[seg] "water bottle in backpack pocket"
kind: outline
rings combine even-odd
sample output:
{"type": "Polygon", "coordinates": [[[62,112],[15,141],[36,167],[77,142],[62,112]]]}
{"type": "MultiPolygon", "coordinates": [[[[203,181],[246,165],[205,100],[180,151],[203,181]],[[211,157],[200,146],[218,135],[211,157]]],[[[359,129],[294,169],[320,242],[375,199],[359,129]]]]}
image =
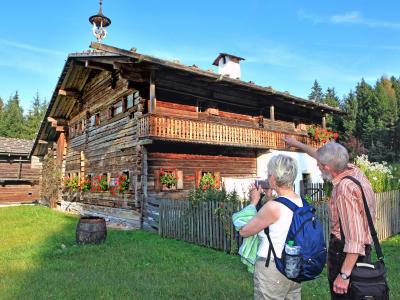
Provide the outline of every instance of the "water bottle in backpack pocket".
{"type": "Polygon", "coordinates": [[[299,275],[302,268],[301,246],[296,246],[294,245],[294,241],[290,240],[285,245],[284,256],[283,261],[284,259],[285,270],[286,276],[289,278],[297,278],[299,275]]]}

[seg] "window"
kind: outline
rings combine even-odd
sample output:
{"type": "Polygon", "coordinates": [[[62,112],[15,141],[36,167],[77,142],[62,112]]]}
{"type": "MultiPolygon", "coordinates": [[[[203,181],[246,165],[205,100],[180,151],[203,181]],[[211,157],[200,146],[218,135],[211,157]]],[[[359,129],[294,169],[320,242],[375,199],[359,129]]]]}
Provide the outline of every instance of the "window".
{"type": "Polygon", "coordinates": [[[134,99],[133,94],[131,94],[127,96],[126,101],[126,108],[128,109],[132,107],[133,107],[134,103],[134,99]]]}
{"type": "Polygon", "coordinates": [[[74,124],[75,132],[76,135],[79,135],[80,131],[78,130],[80,129],[79,126],[79,122],[78,122],[74,124]]]}
{"type": "Polygon", "coordinates": [[[69,129],[69,133],[71,139],[72,138],[74,137],[74,128],[72,125],[69,129]]]}
{"type": "Polygon", "coordinates": [[[112,117],[113,117],[123,112],[122,101],[121,99],[120,101],[119,101],[113,105],[112,110],[112,117]]]}
{"type": "Polygon", "coordinates": [[[221,177],[220,172],[197,170],[199,171],[196,171],[195,181],[195,185],[197,188],[206,189],[212,188],[219,189],[221,186],[221,177]]]}

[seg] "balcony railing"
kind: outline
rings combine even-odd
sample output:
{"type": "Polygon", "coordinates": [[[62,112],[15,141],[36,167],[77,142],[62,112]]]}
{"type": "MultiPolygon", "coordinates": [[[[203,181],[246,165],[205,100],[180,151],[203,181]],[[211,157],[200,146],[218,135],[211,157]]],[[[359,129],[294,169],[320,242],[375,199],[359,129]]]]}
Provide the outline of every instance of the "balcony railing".
{"type": "Polygon", "coordinates": [[[228,145],[255,148],[280,149],[281,150],[289,148],[281,138],[288,136],[292,137],[301,142],[316,147],[323,145],[310,139],[307,135],[300,133],[296,133],[292,134],[268,130],[260,128],[255,128],[231,125],[226,125],[218,123],[190,119],[186,118],[148,114],[139,118],[138,129],[139,138],[155,138],[165,140],[180,141],[184,142],[223,145],[228,145]]]}

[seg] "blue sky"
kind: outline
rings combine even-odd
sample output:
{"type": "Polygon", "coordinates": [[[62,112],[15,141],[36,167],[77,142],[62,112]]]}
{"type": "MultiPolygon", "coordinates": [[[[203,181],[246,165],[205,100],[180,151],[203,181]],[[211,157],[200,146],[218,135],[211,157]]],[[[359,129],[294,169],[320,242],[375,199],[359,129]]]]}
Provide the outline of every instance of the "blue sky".
{"type": "MultiPolygon", "coordinates": [[[[324,89],[334,86],[339,96],[349,92],[363,76],[371,85],[382,75],[400,77],[400,1],[351,1],[347,0],[325,1],[270,1],[264,0],[232,1],[204,0],[200,1],[156,0],[139,1],[135,0],[103,0],[103,11],[112,21],[105,44],[128,49],[135,47],[138,52],[152,55],[167,59],[178,59],[186,65],[197,64],[200,68],[208,69],[219,52],[227,52],[247,59],[242,63],[242,80],[251,80],[263,86],[270,86],[281,91],[288,91],[296,96],[307,97],[314,79],[318,80],[324,89]]],[[[42,98],[50,99],[68,53],[87,50],[93,38],[88,17],[98,12],[98,0],[71,0],[65,1],[42,0],[38,1],[2,1],[2,24],[0,28],[0,97],[6,100],[18,89],[25,111],[29,108],[37,90],[42,98]]]]}

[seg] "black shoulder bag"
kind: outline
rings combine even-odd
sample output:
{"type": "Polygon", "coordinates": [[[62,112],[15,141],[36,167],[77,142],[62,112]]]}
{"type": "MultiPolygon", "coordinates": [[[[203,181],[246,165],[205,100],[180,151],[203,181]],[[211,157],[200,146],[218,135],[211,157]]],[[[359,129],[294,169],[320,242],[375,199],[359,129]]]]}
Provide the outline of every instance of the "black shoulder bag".
{"type": "MultiPolygon", "coordinates": [[[[346,178],[351,180],[357,184],[360,187],[362,195],[365,212],[367,217],[368,223],[378,260],[374,264],[360,263],[356,263],[351,273],[350,278],[349,292],[351,299],[360,300],[389,300],[389,289],[385,275],[387,271],[384,264],[383,255],[379,241],[377,237],[377,233],[374,227],[363,189],[359,181],[353,177],[347,176],[346,178]]],[[[340,220],[339,218],[341,234],[343,239],[344,237],[340,220]]]]}

